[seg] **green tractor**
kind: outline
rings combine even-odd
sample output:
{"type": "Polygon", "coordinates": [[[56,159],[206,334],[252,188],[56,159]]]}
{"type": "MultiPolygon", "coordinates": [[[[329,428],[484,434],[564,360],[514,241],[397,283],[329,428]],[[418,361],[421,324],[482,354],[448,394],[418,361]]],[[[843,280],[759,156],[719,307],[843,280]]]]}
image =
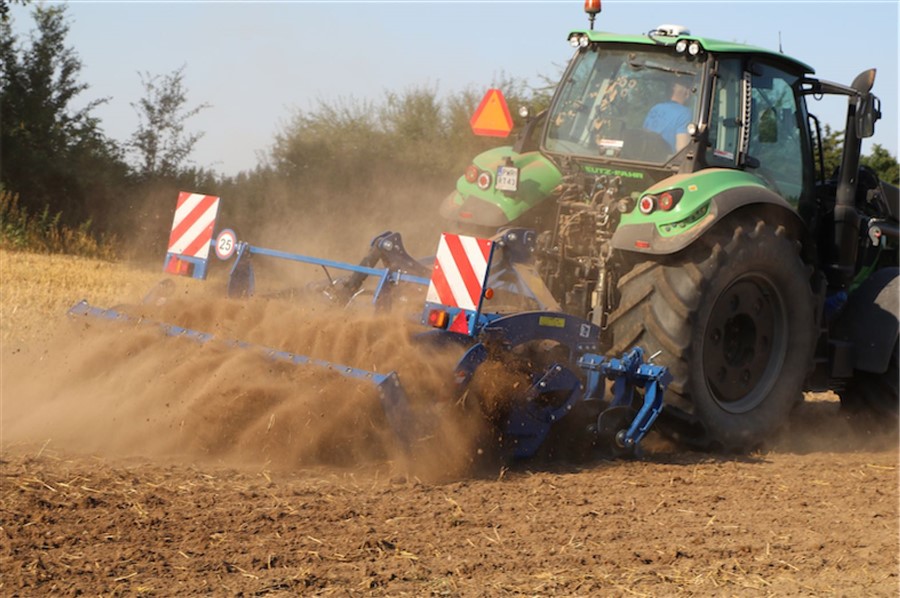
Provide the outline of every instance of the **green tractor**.
{"type": "Polygon", "coordinates": [[[898,405],[898,190],[859,165],[861,139],[873,135],[881,104],[871,91],[876,71],[864,71],[848,86],[816,79],[812,67],[778,52],[691,35],[685,27],[664,25],[644,35],[622,35],[585,30],[571,32],[568,39],[576,51],[547,110],[528,120],[512,146],[499,147],[478,155],[441,206],[441,215],[469,233],[489,235],[506,226],[536,230],[535,267],[564,312],[588,318],[603,329],[601,344],[612,355],[639,345],[673,373],[660,426],[669,436],[697,448],[743,452],[757,447],[784,422],[805,391],[835,390],[846,404],[896,416],[898,405]],[[842,164],[836,173],[825,172],[820,121],[807,110],[807,98],[827,93],[848,97],[842,164]]]}

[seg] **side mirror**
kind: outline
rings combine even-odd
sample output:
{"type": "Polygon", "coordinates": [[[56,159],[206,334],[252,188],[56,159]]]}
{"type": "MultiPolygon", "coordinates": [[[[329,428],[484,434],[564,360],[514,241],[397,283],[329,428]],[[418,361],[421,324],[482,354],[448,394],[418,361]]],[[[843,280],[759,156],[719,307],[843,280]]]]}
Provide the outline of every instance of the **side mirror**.
{"type": "Polygon", "coordinates": [[[875,126],[875,122],[881,118],[880,101],[877,97],[869,93],[860,98],[857,108],[856,117],[856,130],[858,138],[868,138],[874,136],[875,126]]]}

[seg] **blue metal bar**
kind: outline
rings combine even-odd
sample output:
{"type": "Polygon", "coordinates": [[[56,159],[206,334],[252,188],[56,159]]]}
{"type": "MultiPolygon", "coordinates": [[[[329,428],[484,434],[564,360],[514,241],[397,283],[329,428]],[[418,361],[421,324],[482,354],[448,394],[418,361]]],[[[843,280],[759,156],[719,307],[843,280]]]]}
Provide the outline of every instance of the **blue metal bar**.
{"type": "Polygon", "coordinates": [[[386,268],[372,268],[343,262],[274,250],[248,245],[249,253],[315,265],[366,274],[370,276],[385,277],[392,282],[408,282],[426,286],[430,283],[430,279],[401,272],[392,271],[386,268]]]}
{"type": "Polygon", "coordinates": [[[168,336],[188,338],[202,344],[212,341],[219,341],[227,346],[257,351],[265,357],[272,360],[289,362],[298,365],[310,365],[334,371],[344,376],[373,381],[376,385],[382,383],[392,374],[381,374],[341,364],[247,342],[216,339],[212,334],[172,324],[164,323],[128,315],[113,309],[105,309],[93,306],[83,299],[68,310],[69,315],[78,316],[88,316],[117,321],[126,321],[159,328],[168,336]]]}
{"type": "Polygon", "coordinates": [[[188,338],[201,344],[216,341],[227,346],[255,351],[270,360],[287,362],[297,365],[308,365],[332,371],[343,376],[372,382],[378,389],[385,416],[407,450],[415,434],[414,418],[406,395],[395,372],[381,374],[341,364],[264,346],[240,341],[218,339],[212,334],[175,325],[132,316],[112,309],[105,309],[92,306],[85,300],[81,300],[67,311],[70,316],[86,316],[115,321],[129,322],[158,328],[169,336],[188,338]]]}

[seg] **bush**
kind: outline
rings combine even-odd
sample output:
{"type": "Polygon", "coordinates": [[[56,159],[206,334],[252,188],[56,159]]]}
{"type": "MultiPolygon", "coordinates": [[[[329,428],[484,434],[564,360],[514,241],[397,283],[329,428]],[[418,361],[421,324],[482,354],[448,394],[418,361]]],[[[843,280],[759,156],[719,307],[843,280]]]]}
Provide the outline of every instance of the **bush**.
{"type": "Polygon", "coordinates": [[[52,214],[47,206],[37,215],[32,215],[19,206],[18,195],[5,191],[0,191],[0,248],[45,253],[61,253],[110,260],[116,259],[116,238],[102,235],[98,238],[91,231],[90,219],[75,228],[61,224],[62,212],[52,214]]]}

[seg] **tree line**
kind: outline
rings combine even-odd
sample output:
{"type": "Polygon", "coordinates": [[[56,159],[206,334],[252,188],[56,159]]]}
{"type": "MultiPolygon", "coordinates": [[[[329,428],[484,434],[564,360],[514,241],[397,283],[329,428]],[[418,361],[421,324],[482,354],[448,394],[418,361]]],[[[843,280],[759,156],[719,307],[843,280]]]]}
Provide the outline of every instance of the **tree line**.
{"type": "MultiPolygon", "coordinates": [[[[386,93],[379,101],[344,99],[316,104],[312,109],[295,112],[276,135],[269,150],[252,170],[228,177],[192,163],[191,154],[203,133],[190,130],[190,119],[211,106],[205,102],[192,107],[187,100],[186,65],[169,74],[138,73],[144,95],[132,105],[139,120],[136,130],[123,142],[107,137],[94,111],[112,98],[82,99],[89,94],[89,86],[81,80],[82,61],[67,41],[69,29],[65,5],[38,5],[33,8],[34,29],[29,42],[17,39],[4,15],[0,13],[0,244],[26,244],[28,225],[63,239],[50,250],[84,251],[86,238],[106,239],[120,250],[136,244],[152,255],[162,255],[177,191],[187,190],[223,196],[223,221],[240,224],[249,236],[273,231],[286,237],[325,218],[338,219],[345,228],[391,226],[391,219],[417,211],[437,218],[437,206],[474,155],[497,142],[471,134],[468,121],[485,88],[472,88],[443,95],[431,86],[386,93]],[[80,232],[73,237],[59,234],[65,230],[80,232]]],[[[515,78],[502,77],[490,85],[501,88],[513,108],[526,103],[535,113],[548,105],[552,87],[534,88],[515,78]]],[[[888,181],[899,182],[897,160],[878,144],[863,161],[888,181]]],[[[826,129],[823,136],[827,168],[838,164],[842,134],[826,129]]]]}

